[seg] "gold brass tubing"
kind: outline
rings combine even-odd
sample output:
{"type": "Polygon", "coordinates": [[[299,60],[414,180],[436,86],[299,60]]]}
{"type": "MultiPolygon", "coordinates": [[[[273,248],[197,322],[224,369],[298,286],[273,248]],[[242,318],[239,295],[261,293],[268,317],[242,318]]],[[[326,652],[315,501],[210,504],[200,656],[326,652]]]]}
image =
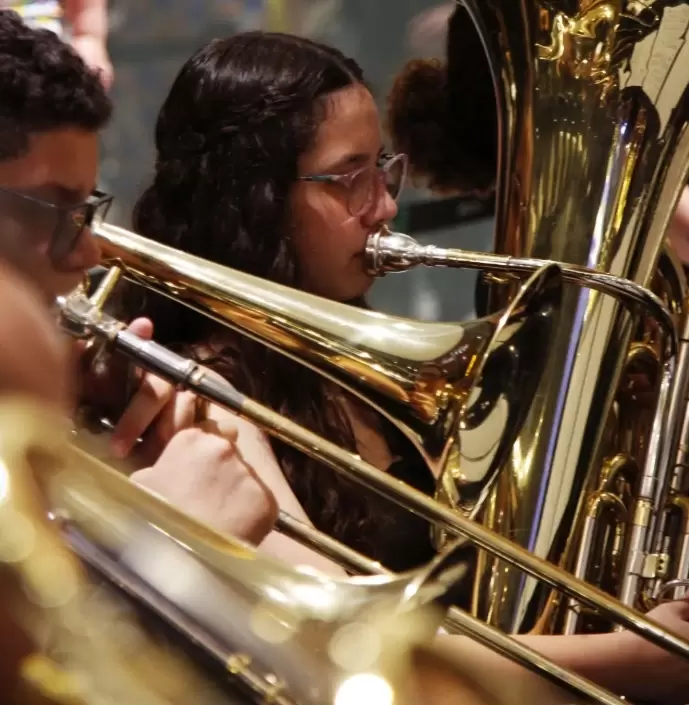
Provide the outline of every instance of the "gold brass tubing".
{"type": "Polygon", "coordinates": [[[147,370],[194,392],[210,401],[242,415],[256,423],[274,437],[286,442],[304,453],[415,513],[433,524],[438,524],[453,534],[469,538],[480,548],[542,580],[551,587],[560,589],[569,597],[574,598],[650,641],[678,655],[689,657],[689,642],[615,600],[601,590],[571,576],[562,570],[496,533],[444,507],[422,493],[380,471],[351,453],[245,396],[192,360],[186,359],[151,341],[145,341],[123,328],[115,319],[102,315],[95,321],[88,317],[90,302],[78,301],[75,310],[67,311],[65,307],[75,300],[61,298],[57,303],[74,323],[79,320],[96,336],[104,336],[113,344],[113,349],[122,353],[147,370]]]}
{"type": "Polygon", "coordinates": [[[274,527],[283,534],[314,550],[323,556],[338,563],[342,567],[350,572],[374,575],[391,575],[392,573],[381,564],[366,557],[334,539],[328,535],[298,520],[281,509],[274,527]]]}
{"type": "Polygon", "coordinates": [[[91,302],[97,310],[102,310],[124,273],[120,267],[112,266],[108,271],[95,291],[89,298],[91,302]]]}
{"type": "MultiPolygon", "coordinates": [[[[459,249],[440,248],[432,245],[421,245],[409,235],[390,231],[383,228],[369,237],[365,253],[369,274],[381,277],[390,272],[403,272],[420,265],[435,267],[452,267],[472,269],[493,273],[505,273],[517,275],[531,274],[552,261],[532,258],[521,258],[498,254],[482,253],[459,249]]],[[[581,266],[558,262],[564,281],[581,287],[588,288],[613,296],[631,309],[641,307],[660,324],[668,337],[669,355],[675,355],[678,346],[677,335],[672,315],[661,299],[648,289],[630,280],[607,273],[581,266]]]]}

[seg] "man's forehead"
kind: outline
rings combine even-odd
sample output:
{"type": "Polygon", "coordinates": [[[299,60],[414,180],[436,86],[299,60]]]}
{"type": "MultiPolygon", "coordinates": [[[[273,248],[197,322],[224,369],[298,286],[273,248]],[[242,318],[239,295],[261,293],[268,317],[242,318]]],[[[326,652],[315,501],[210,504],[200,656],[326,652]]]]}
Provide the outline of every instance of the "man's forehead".
{"type": "Polygon", "coordinates": [[[28,150],[18,158],[0,161],[0,186],[28,193],[37,197],[48,199],[55,203],[68,205],[81,202],[95,188],[98,166],[98,139],[96,134],[74,130],[62,130],[32,136],[28,150]]]}

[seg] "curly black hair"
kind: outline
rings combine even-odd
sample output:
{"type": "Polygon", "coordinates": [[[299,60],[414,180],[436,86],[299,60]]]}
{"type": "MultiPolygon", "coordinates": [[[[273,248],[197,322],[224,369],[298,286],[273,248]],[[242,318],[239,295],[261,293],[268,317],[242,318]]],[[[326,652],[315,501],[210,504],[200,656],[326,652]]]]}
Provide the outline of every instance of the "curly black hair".
{"type": "Polygon", "coordinates": [[[106,125],[112,113],[112,104],[100,80],[98,73],[88,68],[80,56],[54,33],[48,30],[28,28],[17,13],[3,9],[0,13],[0,160],[12,159],[22,156],[28,149],[31,135],[68,127],[73,127],[95,132],[106,125]]]}
{"type": "Polygon", "coordinates": [[[498,133],[497,110],[491,70],[478,33],[466,9],[458,4],[449,21],[445,62],[419,59],[409,62],[396,78],[388,97],[387,122],[395,150],[407,153],[410,161],[410,175],[415,182],[420,182],[438,192],[486,192],[495,186],[498,152],[498,133]]]}

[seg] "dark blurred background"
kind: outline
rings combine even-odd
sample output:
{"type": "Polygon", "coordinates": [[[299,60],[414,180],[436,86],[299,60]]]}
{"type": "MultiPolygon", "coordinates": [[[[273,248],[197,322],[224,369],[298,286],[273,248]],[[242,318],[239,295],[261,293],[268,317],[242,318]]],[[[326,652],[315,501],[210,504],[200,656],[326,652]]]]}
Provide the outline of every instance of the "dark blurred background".
{"type": "MultiPolygon", "coordinates": [[[[444,54],[443,24],[433,23],[440,7],[434,0],[110,0],[110,50],[115,70],[114,96],[116,116],[104,139],[104,152],[101,175],[104,186],[117,197],[111,220],[128,227],[131,208],[150,173],[153,161],[152,138],[157,110],[182,63],[209,39],[257,27],[299,33],[334,45],[360,62],[381,106],[393,77],[409,58],[444,54]]],[[[473,316],[474,273],[458,270],[420,269],[409,273],[388,276],[378,281],[369,299],[378,310],[427,319],[458,320],[473,316]]],[[[395,226],[425,243],[481,250],[489,249],[493,223],[490,204],[468,200],[435,198],[419,189],[407,188],[395,226]]]]}

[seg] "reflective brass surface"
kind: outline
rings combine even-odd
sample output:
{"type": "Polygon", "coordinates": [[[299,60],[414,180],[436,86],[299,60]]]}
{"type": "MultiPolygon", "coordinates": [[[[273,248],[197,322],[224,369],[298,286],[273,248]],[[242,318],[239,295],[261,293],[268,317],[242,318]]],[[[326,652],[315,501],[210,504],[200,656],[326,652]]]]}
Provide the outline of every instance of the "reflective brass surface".
{"type": "MultiPolygon", "coordinates": [[[[493,70],[500,121],[500,156],[494,250],[499,254],[550,260],[591,268],[651,287],[670,218],[689,173],[689,103],[687,87],[689,2],[623,0],[616,2],[465,0],[464,4],[480,32],[493,70]]],[[[620,393],[632,340],[644,340],[644,321],[597,291],[566,286],[554,351],[537,396],[482,521],[532,552],[574,572],[590,499],[603,485],[602,472],[621,449],[605,437],[613,413],[624,403],[620,393]]],[[[603,553],[607,566],[588,565],[586,579],[603,569],[614,579],[605,589],[638,606],[643,593],[664,572],[664,560],[657,554],[658,520],[663,511],[681,416],[669,417],[686,388],[686,371],[673,372],[664,358],[655,379],[656,415],[643,426],[648,441],[637,445],[635,454],[622,447],[639,468],[638,480],[625,500],[626,519],[620,559],[612,549],[603,553]]],[[[477,577],[474,612],[506,630],[556,632],[563,629],[563,604],[548,590],[487,556],[477,577]]],[[[492,288],[493,307],[502,307],[509,292],[497,283],[492,288]]]]}
{"type": "Polygon", "coordinates": [[[178,301],[301,362],[365,400],[400,428],[422,452],[438,481],[439,490],[453,505],[459,501],[467,512],[485,496],[518,431],[540,378],[557,310],[561,286],[559,271],[553,265],[536,269],[519,294],[504,310],[483,319],[457,324],[427,323],[392,317],[327,300],[210,263],[110,225],[102,225],[95,233],[107,264],[121,266],[128,278],[178,301]],[[451,458],[462,458],[462,476],[456,475],[451,458]]]}
{"type": "Polygon", "coordinates": [[[13,571],[22,582],[13,607],[37,640],[39,649],[23,662],[23,679],[49,696],[53,703],[186,703],[219,704],[250,700],[255,702],[356,704],[375,693],[375,702],[390,705],[423,702],[424,675],[415,673],[414,660],[421,657],[437,675],[454,681],[463,692],[479,692],[477,679],[423,645],[433,636],[442,612],[432,606],[444,583],[464,569],[444,559],[413,575],[338,581],[296,570],[257,554],[253,548],[213,531],[68,444],[68,424],[51,412],[23,399],[0,400],[0,521],[3,531],[0,565],[13,571]],[[170,624],[191,645],[202,648],[244,695],[228,699],[189,669],[187,663],[158,648],[126,618],[126,612],[90,585],[78,559],[170,624]]]}

